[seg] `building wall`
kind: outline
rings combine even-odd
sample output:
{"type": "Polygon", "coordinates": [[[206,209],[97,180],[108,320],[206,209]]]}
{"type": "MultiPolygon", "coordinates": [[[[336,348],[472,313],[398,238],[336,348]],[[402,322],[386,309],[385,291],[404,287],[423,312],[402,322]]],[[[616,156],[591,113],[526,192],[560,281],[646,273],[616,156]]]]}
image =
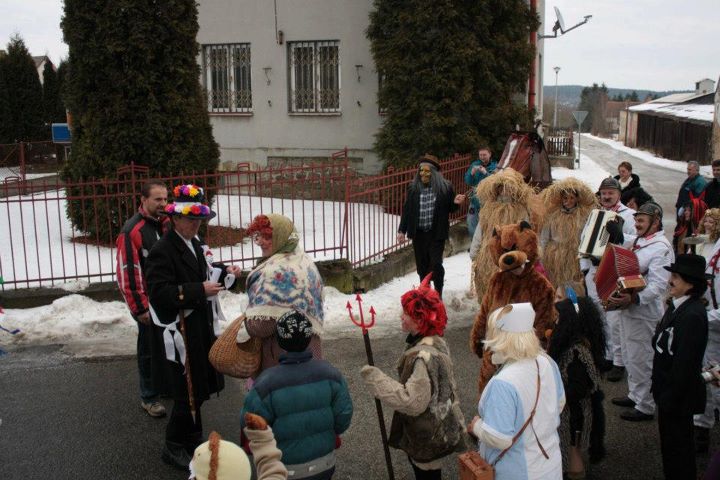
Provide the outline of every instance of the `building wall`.
{"type": "Polygon", "coordinates": [[[210,115],[216,141],[221,145],[221,164],[227,169],[239,162],[250,162],[263,166],[267,164],[267,157],[324,158],[346,146],[350,149],[349,156],[362,159],[363,171],[376,172],[381,166],[372,149],[374,136],[381,124],[376,98],[378,78],[364,31],[368,24],[371,0],[277,0],[277,30],[283,33],[282,45],[276,39],[274,2],[270,0],[202,0],[199,4],[199,29],[198,40],[199,44],[251,43],[252,115],[210,115]],[[288,114],[288,41],[338,40],[340,64],[340,114],[288,114]]]}
{"type": "MultiPolygon", "coordinates": [[[[239,163],[247,162],[259,166],[266,166],[269,159],[287,158],[289,162],[303,162],[328,158],[332,153],[348,146],[349,154],[365,173],[375,173],[383,166],[373,150],[374,137],[382,122],[377,103],[378,77],[365,33],[369,20],[368,15],[372,7],[372,0],[199,0],[199,28],[197,40],[200,46],[214,44],[250,43],[251,58],[252,112],[243,114],[210,114],[215,140],[220,144],[222,169],[233,169],[239,163]],[[311,115],[289,113],[288,96],[288,42],[339,40],[340,76],[340,113],[311,115]],[[282,43],[277,42],[282,30],[282,43]]],[[[543,41],[539,39],[536,60],[536,110],[542,114],[543,67],[542,63],[543,41]]],[[[544,21],[545,0],[538,0],[538,13],[544,21]]],[[[202,52],[197,61],[202,65],[202,52]]]]}

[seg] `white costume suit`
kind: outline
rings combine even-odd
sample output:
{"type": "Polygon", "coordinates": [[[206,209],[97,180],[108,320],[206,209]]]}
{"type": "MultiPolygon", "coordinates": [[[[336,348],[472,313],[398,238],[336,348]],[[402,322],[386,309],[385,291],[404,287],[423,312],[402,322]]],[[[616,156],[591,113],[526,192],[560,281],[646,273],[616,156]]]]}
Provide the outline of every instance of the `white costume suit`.
{"type": "MultiPolygon", "coordinates": [[[[705,297],[708,302],[707,308],[708,322],[708,340],[703,361],[704,366],[712,366],[720,364],[720,308],[714,308],[711,289],[707,289],[705,297]]],[[[707,264],[706,273],[715,275],[713,281],[717,301],[720,307],[720,238],[713,244],[704,243],[702,252],[707,264]]],[[[715,421],[714,410],[720,407],[720,388],[708,383],[707,388],[705,413],[694,416],[694,425],[706,428],[713,428],[715,421]]]]}
{"type": "MultiPolygon", "coordinates": [[[[615,311],[604,312],[598,296],[594,279],[597,268],[586,258],[581,258],[580,263],[581,272],[587,270],[585,277],[585,281],[587,290],[587,296],[593,300],[604,318],[604,326],[607,344],[606,351],[606,358],[613,361],[613,365],[620,366],[625,366],[622,356],[620,343],[620,319],[619,312],[615,311]]],[[[615,211],[624,221],[622,229],[624,235],[630,235],[634,237],[636,234],[634,219],[635,210],[631,209],[620,203],[615,211]]]]}
{"type": "Polygon", "coordinates": [[[654,352],[652,344],[652,339],[658,322],[662,319],[665,308],[664,304],[670,273],[662,267],[669,266],[674,260],[673,247],[665,236],[664,230],[660,231],[645,237],[625,237],[625,247],[633,250],[639,261],[640,271],[646,282],[646,287],[638,293],[639,304],[631,304],[627,309],[619,310],[622,355],[628,375],[629,398],[636,403],[635,408],[644,414],[654,414],[655,405],[651,392],[651,378],[654,352]]]}

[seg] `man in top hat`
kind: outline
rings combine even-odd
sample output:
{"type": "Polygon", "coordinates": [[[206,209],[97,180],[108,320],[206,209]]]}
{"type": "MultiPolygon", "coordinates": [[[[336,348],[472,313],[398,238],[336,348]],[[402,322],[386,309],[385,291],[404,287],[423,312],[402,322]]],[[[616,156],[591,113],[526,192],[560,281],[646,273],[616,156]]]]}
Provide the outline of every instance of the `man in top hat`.
{"type": "Polygon", "coordinates": [[[611,399],[614,405],[632,408],[620,415],[623,420],[638,421],[652,420],[655,412],[655,404],[651,392],[651,379],[653,359],[653,349],[651,341],[657,325],[664,313],[664,300],[667,289],[670,272],[664,268],[670,265],[674,259],[672,246],[665,236],[662,223],[663,210],[656,202],[646,202],[635,214],[635,225],[637,236],[625,236],[625,247],[632,249],[638,260],[641,271],[647,286],[639,292],[625,293],[609,297],[608,304],[620,312],[620,340],[622,355],[628,375],[628,396],[611,399]]]}
{"type": "Polygon", "coordinates": [[[232,287],[235,279],[240,275],[240,268],[213,262],[212,252],[197,235],[202,222],[216,216],[206,203],[203,189],[195,185],[188,184],[175,187],[173,191],[174,202],[167,205],[163,211],[169,217],[172,228],[154,245],[147,259],[146,278],[149,292],[150,314],[155,325],[163,328],[166,362],[174,404],[166,430],[166,440],[162,455],[165,462],[179,469],[187,470],[193,451],[203,441],[201,405],[213,393],[219,392],[224,386],[223,377],[214,370],[208,359],[208,353],[220,330],[218,322],[222,316],[216,296],[221,290],[232,287]]]}
{"type": "MultiPolygon", "coordinates": [[[[612,362],[612,368],[607,374],[607,380],[615,382],[621,380],[625,372],[625,366],[622,356],[620,344],[619,313],[614,311],[604,312],[601,305],[599,297],[596,290],[594,278],[596,271],[597,263],[588,258],[581,258],[580,263],[580,269],[584,273],[587,294],[596,304],[600,311],[604,313],[607,347],[607,359],[612,362]]],[[[621,187],[619,181],[611,176],[602,180],[599,189],[599,198],[602,210],[616,212],[622,220],[622,234],[635,235],[634,210],[630,209],[621,202],[621,187]]]]}
{"type": "Polygon", "coordinates": [[[140,204],[137,212],[126,221],[116,241],[116,276],[119,288],[134,320],[138,327],[137,353],[141,406],[151,417],[162,417],[166,415],[165,407],[159,401],[159,395],[167,392],[163,376],[163,361],[164,357],[161,339],[155,334],[150,317],[145,275],[145,263],[150,250],[163,234],[168,225],[168,219],[160,215],[167,203],[168,191],[164,182],[157,180],[149,180],[142,186],[140,204]]]}
{"type": "Polygon", "coordinates": [[[418,172],[408,189],[397,234],[397,241],[402,242],[406,239],[412,239],[417,271],[421,282],[429,272],[433,273],[432,279],[435,290],[441,295],[444,281],[443,254],[444,246],[449,234],[449,215],[458,209],[465,200],[465,196],[460,194],[456,195],[451,183],[442,176],[438,159],[434,155],[425,154],[418,161],[418,172]]]}

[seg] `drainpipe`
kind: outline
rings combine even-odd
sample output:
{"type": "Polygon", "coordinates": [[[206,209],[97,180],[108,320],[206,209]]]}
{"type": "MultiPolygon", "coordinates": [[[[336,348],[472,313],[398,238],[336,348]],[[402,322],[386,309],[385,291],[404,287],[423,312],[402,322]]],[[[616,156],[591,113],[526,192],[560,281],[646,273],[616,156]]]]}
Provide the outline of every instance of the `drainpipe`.
{"type": "MultiPolygon", "coordinates": [[[[531,63],[531,67],[529,76],[528,95],[528,105],[529,111],[533,109],[535,104],[536,94],[535,86],[537,73],[536,71],[537,67],[537,31],[533,30],[530,34],[530,43],[535,53],[531,63]]],[[[537,16],[537,0],[530,0],[530,8],[533,15],[537,16]]]]}

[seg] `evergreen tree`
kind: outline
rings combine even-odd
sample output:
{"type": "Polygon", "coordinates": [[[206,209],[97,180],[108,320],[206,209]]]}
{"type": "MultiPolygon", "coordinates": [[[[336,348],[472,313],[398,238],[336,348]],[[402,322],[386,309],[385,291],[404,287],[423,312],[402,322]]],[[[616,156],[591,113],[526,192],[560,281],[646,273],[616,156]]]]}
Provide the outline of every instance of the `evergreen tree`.
{"type": "Polygon", "coordinates": [[[528,41],[530,31],[537,28],[537,21],[523,0],[375,0],[367,32],[376,67],[382,79],[377,101],[385,113],[384,123],[376,138],[375,148],[385,163],[397,166],[414,165],[417,157],[426,152],[443,157],[458,152],[474,151],[480,144],[488,144],[496,151],[502,148],[509,132],[517,122],[529,127],[531,116],[526,106],[514,102],[514,95],[525,91],[531,61],[534,53],[528,41]]]}
{"type": "Polygon", "coordinates": [[[0,143],[10,143],[12,139],[11,123],[12,124],[9,105],[9,92],[6,85],[4,69],[4,54],[0,51],[0,143]]]}
{"type": "Polygon", "coordinates": [[[4,131],[3,143],[11,143],[17,141],[32,141],[45,140],[49,138],[49,129],[44,126],[43,117],[42,88],[35,64],[21,37],[16,34],[10,40],[7,46],[7,53],[1,59],[5,86],[7,93],[6,100],[9,119],[4,131]]]}
{"type": "Polygon", "coordinates": [[[627,100],[630,101],[639,101],[639,97],[637,91],[633,90],[627,97],[627,100]]]}
{"type": "MultiPolygon", "coordinates": [[[[149,167],[151,175],[158,176],[189,172],[216,171],[219,161],[219,149],[214,140],[199,81],[198,46],[195,39],[198,30],[197,7],[195,0],[167,0],[163,2],[148,2],[141,0],[65,0],[64,16],[62,22],[65,42],[69,45],[69,70],[65,80],[64,99],[73,119],[73,150],[63,173],[66,180],[82,180],[94,177],[114,176],[117,168],[133,163],[149,167]]],[[[69,215],[75,226],[110,241],[124,219],[115,200],[106,206],[117,223],[111,227],[83,225],[83,214],[80,202],[69,202],[69,215]]]]}
{"type": "Polygon", "coordinates": [[[604,83],[600,87],[595,82],[592,87],[584,87],[581,93],[581,99],[578,110],[589,112],[582,125],[582,132],[591,132],[594,134],[604,134],[606,129],[605,120],[605,109],[608,97],[608,90],[604,83]]]}
{"type": "Polygon", "coordinates": [[[61,122],[65,122],[65,109],[60,97],[60,88],[58,76],[52,64],[48,62],[45,65],[43,72],[43,102],[44,120],[46,124],[61,122]]]}

